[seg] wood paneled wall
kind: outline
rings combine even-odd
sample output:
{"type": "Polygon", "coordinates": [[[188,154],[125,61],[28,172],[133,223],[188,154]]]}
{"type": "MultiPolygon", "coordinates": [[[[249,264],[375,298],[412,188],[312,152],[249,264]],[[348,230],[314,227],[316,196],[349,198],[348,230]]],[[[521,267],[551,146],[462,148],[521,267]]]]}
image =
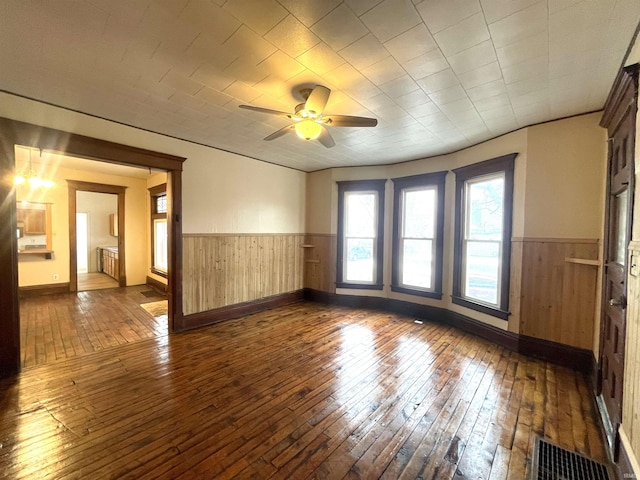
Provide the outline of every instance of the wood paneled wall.
{"type": "MultiPolygon", "coordinates": [[[[640,403],[637,398],[640,394],[640,276],[629,275],[627,282],[628,307],[627,311],[625,365],[622,422],[622,428],[630,444],[633,454],[640,461],[640,403]]],[[[634,256],[637,262],[640,257],[640,242],[632,242],[630,248],[630,254],[634,256]]]]}
{"type": "Polygon", "coordinates": [[[183,308],[186,315],[293,291],[303,288],[303,234],[197,234],[183,235],[183,308]]]}
{"type": "Polygon", "coordinates": [[[304,260],[305,264],[304,273],[304,287],[335,294],[336,268],[337,258],[336,254],[337,242],[336,235],[330,234],[309,234],[305,236],[304,260]]]}
{"type": "Polygon", "coordinates": [[[592,349],[598,292],[597,285],[599,270],[598,252],[599,248],[597,240],[547,239],[516,239],[514,243],[522,242],[520,314],[520,334],[561,343],[587,349],[592,349]]]}

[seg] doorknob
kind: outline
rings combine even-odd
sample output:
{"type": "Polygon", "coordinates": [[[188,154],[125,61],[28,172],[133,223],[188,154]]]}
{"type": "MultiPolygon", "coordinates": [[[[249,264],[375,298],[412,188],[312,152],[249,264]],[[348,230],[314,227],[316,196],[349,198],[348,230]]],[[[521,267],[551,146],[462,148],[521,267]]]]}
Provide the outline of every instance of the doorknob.
{"type": "Polygon", "coordinates": [[[612,306],[617,306],[623,309],[626,309],[627,304],[625,295],[621,295],[618,299],[612,297],[609,301],[609,305],[612,306]]]}

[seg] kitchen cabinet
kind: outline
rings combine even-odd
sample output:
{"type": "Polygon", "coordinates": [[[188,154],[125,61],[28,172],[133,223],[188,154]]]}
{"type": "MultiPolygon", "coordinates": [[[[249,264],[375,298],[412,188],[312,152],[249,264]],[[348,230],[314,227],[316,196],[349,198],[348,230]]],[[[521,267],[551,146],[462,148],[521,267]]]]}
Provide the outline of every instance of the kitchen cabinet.
{"type": "Polygon", "coordinates": [[[119,270],[118,251],[116,247],[109,247],[105,248],[101,248],[102,256],[102,270],[103,272],[117,280],[119,280],[119,270]]]}
{"type": "Polygon", "coordinates": [[[46,210],[25,208],[21,208],[17,210],[17,221],[22,223],[24,225],[23,230],[24,235],[46,235],[46,210]]]}

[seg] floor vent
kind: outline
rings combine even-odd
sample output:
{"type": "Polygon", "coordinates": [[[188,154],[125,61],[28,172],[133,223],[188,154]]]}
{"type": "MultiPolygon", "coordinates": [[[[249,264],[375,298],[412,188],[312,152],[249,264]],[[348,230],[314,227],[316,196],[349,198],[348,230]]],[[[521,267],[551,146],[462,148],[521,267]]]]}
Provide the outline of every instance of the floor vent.
{"type": "Polygon", "coordinates": [[[609,475],[608,467],[589,458],[556,446],[538,437],[535,443],[531,480],[610,480],[614,478],[609,475]]]}

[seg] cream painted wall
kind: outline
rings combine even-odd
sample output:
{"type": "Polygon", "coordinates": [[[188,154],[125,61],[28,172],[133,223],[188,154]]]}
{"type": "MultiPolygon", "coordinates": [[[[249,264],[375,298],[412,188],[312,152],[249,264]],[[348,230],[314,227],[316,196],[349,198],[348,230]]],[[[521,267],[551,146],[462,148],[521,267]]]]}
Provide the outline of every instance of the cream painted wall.
{"type": "MultiPolygon", "coordinates": [[[[185,163],[183,178],[183,233],[304,233],[306,174],[292,169],[281,167],[225,152],[212,149],[207,149],[190,158],[185,163]]],[[[196,153],[194,145],[186,144],[196,153]]]]}
{"type": "MultiPolygon", "coordinates": [[[[52,203],[52,247],[54,255],[52,260],[45,260],[38,257],[27,260],[19,259],[19,286],[27,286],[69,282],[69,273],[68,194],[66,180],[74,180],[123,186],[127,187],[125,194],[125,241],[127,285],[143,284],[146,280],[147,263],[142,259],[146,258],[147,249],[146,212],[146,179],[120,176],[73,169],[59,168],[55,171],[44,169],[44,174],[55,181],[55,186],[47,190],[32,190],[25,186],[17,188],[17,200],[52,203]],[[53,280],[54,273],[59,275],[58,280],[53,280]]],[[[24,159],[18,147],[16,154],[18,167],[22,166],[24,159]]]]}
{"type": "Polygon", "coordinates": [[[306,173],[258,161],[223,151],[160,135],[36,102],[0,92],[0,116],[119,143],[188,158],[183,167],[183,233],[303,233],[305,226],[305,191],[306,173]]]}
{"type": "Polygon", "coordinates": [[[602,234],[604,199],[603,179],[606,174],[606,165],[604,161],[607,155],[606,130],[599,126],[602,113],[598,112],[589,115],[585,115],[539,125],[528,128],[528,160],[526,169],[527,183],[525,210],[527,215],[524,236],[542,238],[573,238],[600,239],[602,234]]]}
{"type": "Polygon", "coordinates": [[[333,170],[329,169],[307,174],[306,183],[306,209],[305,216],[306,220],[305,229],[305,233],[330,234],[333,223],[332,218],[334,210],[333,207],[333,182],[332,180],[333,170]]]}

